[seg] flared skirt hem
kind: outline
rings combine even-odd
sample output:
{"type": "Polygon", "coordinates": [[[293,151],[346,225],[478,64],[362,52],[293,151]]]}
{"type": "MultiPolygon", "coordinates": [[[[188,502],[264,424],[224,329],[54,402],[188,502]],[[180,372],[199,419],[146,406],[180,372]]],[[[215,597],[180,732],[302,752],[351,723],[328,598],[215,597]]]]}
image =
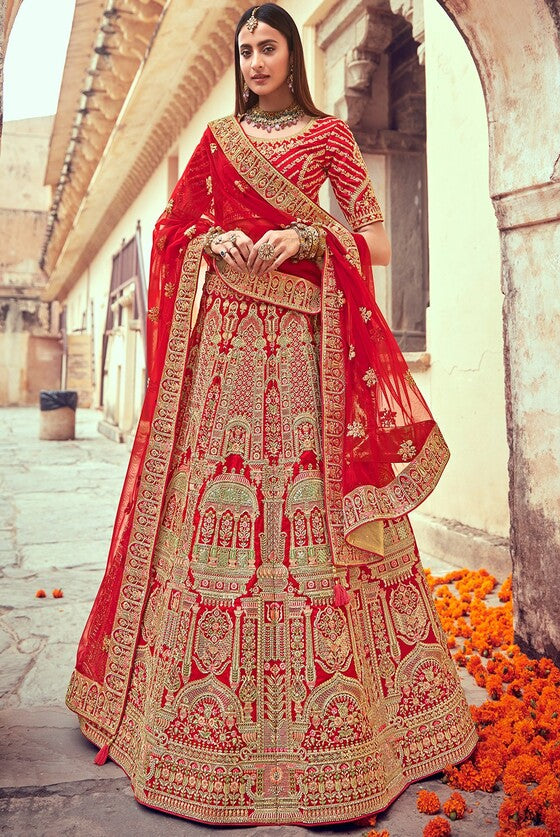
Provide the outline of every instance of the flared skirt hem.
{"type": "MultiPolygon", "coordinates": [[[[333,817],[328,806],[323,805],[313,809],[312,816],[307,816],[301,811],[296,815],[292,806],[283,813],[278,809],[274,818],[250,817],[243,818],[234,810],[221,810],[219,819],[205,818],[190,812],[188,803],[180,806],[168,805],[158,805],[156,800],[142,796],[134,782],[129,757],[114,744],[109,745],[108,758],[120,767],[131,782],[131,787],[135,800],[143,806],[184,819],[215,827],[237,827],[283,825],[291,825],[303,827],[324,826],[356,822],[384,812],[414,783],[431,778],[450,765],[458,766],[470,758],[478,742],[475,728],[462,745],[431,759],[425,770],[416,765],[409,775],[402,774],[400,782],[396,782],[388,789],[382,804],[372,805],[370,798],[341,803],[339,807],[345,809],[352,808],[352,814],[333,817]]],[[[106,738],[80,716],[79,721],[81,731],[85,738],[95,745],[102,748],[106,743],[106,738]]],[[[201,805],[193,805],[193,810],[201,805]]]]}

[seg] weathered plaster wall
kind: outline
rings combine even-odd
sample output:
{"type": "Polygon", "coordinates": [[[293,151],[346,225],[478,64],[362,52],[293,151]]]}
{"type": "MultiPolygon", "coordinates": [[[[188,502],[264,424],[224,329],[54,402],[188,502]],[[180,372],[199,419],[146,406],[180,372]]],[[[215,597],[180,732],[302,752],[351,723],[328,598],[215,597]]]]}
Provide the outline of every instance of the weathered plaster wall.
{"type": "Polygon", "coordinates": [[[515,624],[518,634],[516,639],[522,647],[560,659],[560,601],[558,595],[558,563],[560,556],[560,306],[558,291],[558,277],[560,273],[560,223],[551,223],[508,231],[504,239],[503,255],[505,265],[504,282],[506,293],[505,315],[507,319],[506,335],[509,364],[508,386],[511,392],[510,412],[512,544],[515,624]],[[523,275],[523,288],[517,286],[523,275]]]}
{"type": "Polygon", "coordinates": [[[8,122],[4,127],[0,165],[0,406],[37,403],[39,389],[60,387],[60,347],[53,333],[55,326],[49,305],[40,301],[40,294],[46,280],[39,268],[38,261],[45,230],[50,190],[42,184],[53,117],[41,117],[8,122]]]}

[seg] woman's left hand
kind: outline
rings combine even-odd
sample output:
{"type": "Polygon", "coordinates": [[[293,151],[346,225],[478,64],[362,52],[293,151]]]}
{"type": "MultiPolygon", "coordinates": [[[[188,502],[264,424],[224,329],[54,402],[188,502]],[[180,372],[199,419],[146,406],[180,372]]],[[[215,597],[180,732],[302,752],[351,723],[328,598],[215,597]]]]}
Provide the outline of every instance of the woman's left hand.
{"type": "Polygon", "coordinates": [[[269,270],[278,269],[283,262],[297,254],[300,248],[299,234],[293,229],[284,229],[282,230],[272,230],[267,232],[254,244],[247,260],[247,268],[250,273],[259,276],[269,270]]]}

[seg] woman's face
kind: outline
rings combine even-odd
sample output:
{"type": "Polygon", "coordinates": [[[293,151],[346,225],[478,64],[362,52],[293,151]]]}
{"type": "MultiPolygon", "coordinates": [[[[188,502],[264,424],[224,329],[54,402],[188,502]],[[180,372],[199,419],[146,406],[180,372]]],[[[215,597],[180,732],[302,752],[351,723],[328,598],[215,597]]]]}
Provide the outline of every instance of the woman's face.
{"type": "Polygon", "coordinates": [[[286,86],[290,70],[290,55],[287,40],[283,34],[264,22],[259,22],[257,26],[252,33],[244,25],[238,37],[241,71],[247,85],[258,97],[267,96],[286,86]]]}

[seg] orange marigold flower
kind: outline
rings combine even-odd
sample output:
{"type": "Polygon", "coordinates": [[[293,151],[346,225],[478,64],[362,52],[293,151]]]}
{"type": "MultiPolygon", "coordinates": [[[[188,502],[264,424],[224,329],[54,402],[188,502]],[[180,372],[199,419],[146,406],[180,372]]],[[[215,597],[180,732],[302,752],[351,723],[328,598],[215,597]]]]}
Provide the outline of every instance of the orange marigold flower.
{"type": "Polygon", "coordinates": [[[62,589],[56,588],[52,590],[52,594],[53,598],[61,598],[63,597],[63,593],[62,589]]]}
{"type": "Polygon", "coordinates": [[[451,833],[451,827],[448,820],[441,816],[438,816],[428,822],[423,831],[423,837],[450,837],[451,833]]]}
{"type": "Polygon", "coordinates": [[[417,808],[420,813],[433,814],[440,812],[441,805],[440,801],[436,793],[432,791],[420,790],[417,794],[417,808]]]}
{"type": "Polygon", "coordinates": [[[465,798],[455,791],[443,805],[443,811],[451,820],[462,819],[464,816],[467,808],[465,798]]]}
{"type": "Polygon", "coordinates": [[[512,590],[512,578],[511,573],[502,584],[498,593],[498,597],[501,602],[506,602],[511,600],[512,590]]]}
{"type": "Polygon", "coordinates": [[[41,589],[38,589],[35,594],[35,597],[39,598],[43,598],[46,597],[46,593],[45,590],[41,589]]]}
{"type": "Polygon", "coordinates": [[[503,693],[502,682],[501,678],[496,675],[491,675],[487,677],[485,684],[487,691],[490,696],[493,700],[498,700],[503,693]]]}
{"type": "Polygon", "coordinates": [[[370,831],[366,833],[365,837],[390,837],[390,833],[386,830],[380,831],[382,832],[375,830],[370,830],[370,831]]]}
{"type": "Polygon", "coordinates": [[[560,833],[560,808],[556,805],[553,809],[552,805],[550,808],[543,808],[542,819],[544,824],[547,828],[550,834],[554,837],[559,837],[560,833]]]}

